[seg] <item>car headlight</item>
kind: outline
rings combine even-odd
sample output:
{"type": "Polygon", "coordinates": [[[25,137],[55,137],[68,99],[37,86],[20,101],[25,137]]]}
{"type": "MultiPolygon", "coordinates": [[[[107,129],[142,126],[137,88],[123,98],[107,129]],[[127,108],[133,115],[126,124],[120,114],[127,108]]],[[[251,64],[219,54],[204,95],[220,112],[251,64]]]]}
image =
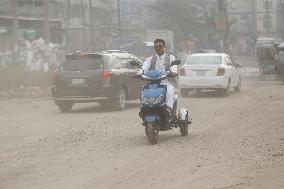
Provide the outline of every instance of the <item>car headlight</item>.
{"type": "Polygon", "coordinates": [[[144,104],[148,105],[149,104],[153,105],[161,103],[163,99],[163,98],[162,94],[161,96],[154,98],[150,98],[142,97],[141,99],[141,103],[144,104]]]}

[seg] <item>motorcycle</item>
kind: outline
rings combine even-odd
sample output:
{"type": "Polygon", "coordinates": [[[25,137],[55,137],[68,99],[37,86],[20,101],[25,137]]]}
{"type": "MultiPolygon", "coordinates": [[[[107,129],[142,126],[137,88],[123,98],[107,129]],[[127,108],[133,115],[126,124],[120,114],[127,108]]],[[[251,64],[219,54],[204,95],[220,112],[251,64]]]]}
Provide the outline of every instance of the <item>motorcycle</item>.
{"type": "MultiPolygon", "coordinates": [[[[166,131],[171,130],[174,128],[179,128],[182,136],[188,135],[188,128],[192,121],[186,108],[180,108],[177,115],[177,95],[175,95],[174,107],[172,108],[171,112],[168,112],[166,104],[166,98],[167,86],[161,84],[161,81],[171,77],[170,71],[168,70],[165,71],[155,70],[145,72],[143,69],[143,73],[140,76],[136,77],[149,82],[149,83],[142,87],[142,95],[140,99],[140,112],[139,114],[143,121],[142,125],[146,126],[145,127],[145,132],[150,144],[154,145],[158,143],[158,136],[160,131],[166,131]]],[[[142,69],[142,65],[137,62],[131,62],[131,66],[136,66],[142,69]]],[[[180,64],[181,60],[176,60],[171,63],[171,66],[180,64]]]]}

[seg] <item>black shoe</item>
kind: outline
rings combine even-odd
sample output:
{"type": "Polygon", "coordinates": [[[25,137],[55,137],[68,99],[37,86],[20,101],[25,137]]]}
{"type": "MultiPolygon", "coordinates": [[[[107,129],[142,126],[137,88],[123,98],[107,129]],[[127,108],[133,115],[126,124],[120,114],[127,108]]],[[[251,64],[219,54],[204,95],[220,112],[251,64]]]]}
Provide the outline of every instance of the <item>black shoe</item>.
{"type": "Polygon", "coordinates": [[[167,106],[165,110],[165,120],[167,124],[168,124],[171,118],[171,114],[172,110],[171,108],[167,106]]]}
{"type": "Polygon", "coordinates": [[[169,114],[169,118],[172,112],[172,108],[171,108],[167,106],[166,108],[166,112],[168,116],[169,114]]]}
{"type": "Polygon", "coordinates": [[[143,112],[141,110],[139,113],[140,118],[143,119],[143,112]]]}

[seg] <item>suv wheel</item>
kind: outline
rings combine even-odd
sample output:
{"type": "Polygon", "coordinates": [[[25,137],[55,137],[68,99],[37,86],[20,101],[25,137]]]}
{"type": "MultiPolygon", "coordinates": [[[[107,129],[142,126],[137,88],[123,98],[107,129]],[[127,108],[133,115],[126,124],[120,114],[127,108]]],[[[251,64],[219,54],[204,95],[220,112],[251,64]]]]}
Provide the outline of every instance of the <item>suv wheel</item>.
{"type": "Polygon", "coordinates": [[[120,90],[118,92],[114,101],[114,108],[117,110],[121,110],[125,109],[126,105],[126,98],[127,100],[126,94],[126,90],[124,88],[120,88],[120,90]]]}
{"type": "Polygon", "coordinates": [[[58,101],[60,102],[56,102],[56,103],[61,111],[64,112],[69,112],[71,110],[74,103],[72,102],[58,101]]]}

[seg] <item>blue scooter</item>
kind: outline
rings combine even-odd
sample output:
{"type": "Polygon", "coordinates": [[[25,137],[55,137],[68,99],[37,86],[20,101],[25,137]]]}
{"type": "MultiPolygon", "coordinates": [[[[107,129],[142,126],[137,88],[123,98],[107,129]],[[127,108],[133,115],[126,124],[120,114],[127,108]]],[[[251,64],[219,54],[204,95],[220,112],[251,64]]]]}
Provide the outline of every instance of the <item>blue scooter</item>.
{"type": "MultiPolygon", "coordinates": [[[[167,85],[161,85],[161,81],[167,79],[170,75],[170,71],[165,71],[153,70],[151,71],[143,72],[139,78],[150,82],[142,88],[142,95],[140,100],[141,106],[140,112],[139,114],[143,121],[143,125],[145,126],[145,132],[147,137],[149,141],[152,145],[157,144],[158,140],[158,135],[159,131],[166,131],[170,130],[174,128],[180,128],[181,135],[184,136],[188,135],[188,126],[192,123],[189,117],[189,113],[187,109],[183,108],[179,109],[179,113],[177,115],[177,95],[175,95],[175,102],[171,112],[168,112],[166,104],[166,99],[167,85]]],[[[132,66],[137,66],[142,70],[142,65],[136,62],[131,62],[132,66]]],[[[176,60],[171,63],[171,66],[180,64],[180,60],[176,60]]]]}

